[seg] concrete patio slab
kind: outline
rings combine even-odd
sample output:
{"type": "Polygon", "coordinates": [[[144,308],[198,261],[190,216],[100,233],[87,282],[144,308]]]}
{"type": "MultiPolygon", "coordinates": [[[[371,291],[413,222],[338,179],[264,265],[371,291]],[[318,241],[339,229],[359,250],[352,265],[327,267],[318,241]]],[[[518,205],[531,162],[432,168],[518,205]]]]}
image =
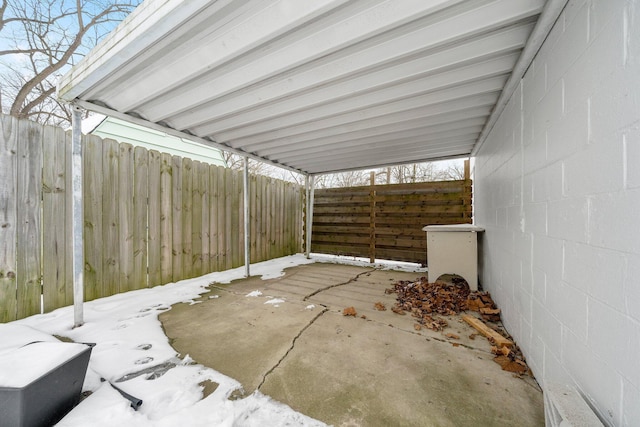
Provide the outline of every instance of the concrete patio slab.
{"type": "Polygon", "coordinates": [[[457,316],[448,317],[449,327],[442,331],[416,330],[412,316],[395,314],[390,309],[395,301],[395,294],[385,294],[384,290],[399,280],[415,280],[420,274],[332,264],[317,263],[288,269],[283,277],[267,280],[254,277],[233,282],[227,285],[213,284],[211,293],[203,295],[199,303],[175,305],[160,317],[166,332],[176,350],[241,382],[247,395],[257,389],[307,415],[337,426],[544,426],[542,393],[533,379],[514,376],[493,362],[488,341],[481,337],[469,338],[475,331],[457,316]],[[343,309],[352,306],[357,310],[357,317],[342,316],[343,309]],[[376,302],[384,303],[389,310],[379,311],[373,307],[376,302]],[[254,298],[246,295],[257,290],[263,294],[254,298]],[[445,333],[455,333],[460,339],[448,338],[445,333]],[[285,301],[273,305],[273,297],[285,301]]]}

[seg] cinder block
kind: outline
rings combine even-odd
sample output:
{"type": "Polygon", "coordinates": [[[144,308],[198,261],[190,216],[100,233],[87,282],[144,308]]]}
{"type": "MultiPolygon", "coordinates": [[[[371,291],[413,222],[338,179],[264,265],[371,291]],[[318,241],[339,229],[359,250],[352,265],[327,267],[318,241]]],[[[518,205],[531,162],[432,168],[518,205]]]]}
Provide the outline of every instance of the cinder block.
{"type": "Polygon", "coordinates": [[[527,145],[531,144],[534,140],[534,114],[535,108],[532,108],[523,110],[522,121],[522,131],[523,129],[522,135],[523,145],[527,146],[527,145]]]}
{"type": "MultiPolygon", "coordinates": [[[[565,29],[571,27],[572,23],[576,16],[584,12],[586,15],[589,4],[588,6],[589,0],[575,0],[573,1],[569,1],[566,6],[562,13],[562,16],[564,20],[563,24],[565,29]]],[[[588,36],[587,32],[587,28],[583,29],[586,38],[588,36]]]]}
{"type": "Polygon", "coordinates": [[[510,205],[507,209],[507,225],[509,230],[514,231],[521,231],[521,224],[524,224],[524,218],[523,213],[519,205],[510,204],[510,205]]]}
{"type": "Polygon", "coordinates": [[[640,402],[640,388],[635,387],[625,380],[623,383],[623,402],[622,421],[621,425],[626,426],[631,426],[635,425],[636,421],[640,419],[640,405],[637,403],[640,402]]]}
{"type": "Polygon", "coordinates": [[[625,175],[624,180],[625,188],[630,189],[639,188],[640,186],[640,166],[640,127],[636,127],[626,131],[623,137],[624,161],[625,161],[624,168],[625,175]]]}
{"type": "MultiPolygon", "coordinates": [[[[546,351],[550,351],[559,357],[561,352],[562,337],[561,332],[561,324],[553,314],[544,306],[534,299],[532,302],[532,326],[534,324],[533,335],[538,337],[545,343],[546,351]]],[[[553,284],[548,285],[553,287],[553,284]]]]}
{"type": "Polygon", "coordinates": [[[547,214],[547,202],[542,203],[528,203],[524,205],[525,228],[525,232],[527,232],[539,235],[547,235],[547,223],[548,219],[547,214]]]}
{"type": "Polygon", "coordinates": [[[532,294],[535,299],[542,304],[546,303],[546,275],[544,271],[534,263],[532,269],[532,294]]]}
{"type": "Polygon", "coordinates": [[[640,383],[640,373],[638,369],[638,351],[640,351],[640,343],[638,343],[638,327],[627,316],[595,300],[589,299],[589,320],[588,347],[603,361],[603,365],[612,367],[621,377],[626,379],[635,385],[640,383]]]}
{"type": "Polygon", "coordinates": [[[619,373],[610,365],[594,354],[592,349],[584,345],[572,332],[567,332],[563,337],[564,343],[562,361],[569,374],[577,381],[576,385],[590,405],[595,409],[600,418],[612,425],[620,425],[620,415],[619,410],[621,399],[622,379],[619,373]]]}
{"type": "Polygon", "coordinates": [[[531,340],[531,345],[527,348],[523,350],[528,364],[537,380],[542,384],[544,383],[544,359],[545,345],[538,336],[532,333],[531,340]]]}
{"type": "Polygon", "coordinates": [[[599,195],[591,198],[589,220],[589,242],[593,245],[636,254],[640,253],[640,229],[637,225],[638,217],[640,210],[640,188],[621,192],[599,195]]]}
{"type": "Polygon", "coordinates": [[[578,198],[567,198],[548,202],[547,208],[548,228],[548,235],[555,238],[587,243],[588,202],[586,197],[580,197],[578,198]]]}
{"type": "Polygon", "coordinates": [[[627,376],[632,376],[638,378],[629,368],[624,362],[628,357],[634,357],[635,361],[634,369],[637,370],[637,358],[638,352],[630,356],[626,355],[632,350],[631,345],[632,337],[628,334],[633,332],[628,323],[629,319],[625,315],[605,304],[591,297],[588,302],[589,307],[588,332],[588,345],[591,350],[602,359],[611,363],[615,362],[616,369],[627,376]]]}
{"type": "Polygon", "coordinates": [[[588,38],[588,7],[585,6],[579,9],[572,17],[572,21],[568,23],[563,20],[562,25],[556,25],[549,37],[557,37],[557,39],[551,41],[551,46],[550,57],[554,59],[547,62],[547,82],[550,87],[554,85],[559,81],[569,68],[587,48],[588,38]]]}
{"type": "Polygon", "coordinates": [[[589,121],[587,103],[584,102],[576,104],[572,110],[566,112],[562,120],[556,123],[547,130],[547,162],[551,163],[557,160],[565,159],[574,153],[578,148],[587,144],[588,138],[589,121]]]}
{"type": "Polygon", "coordinates": [[[531,173],[543,168],[547,164],[546,157],[547,157],[546,150],[546,130],[541,134],[543,135],[537,137],[529,144],[524,146],[524,173],[531,173]]]}
{"type": "Polygon", "coordinates": [[[534,138],[539,138],[544,132],[546,130],[561,120],[563,113],[563,90],[561,82],[557,82],[552,86],[550,87],[545,95],[535,108],[534,117],[534,138]]]}
{"type": "Polygon", "coordinates": [[[527,266],[529,271],[531,270],[532,252],[532,237],[531,233],[523,232],[519,233],[514,233],[514,253],[517,259],[522,263],[527,266]]]}
{"type": "Polygon", "coordinates": [[[534,266],[541,268],[545,271],[547,278],[547,285],[549,285],[550,281],[559,280],[562,278],[563,265],[563,240],[551,238],[539,235],[533,235],[533,262],[534,266]]]}
{"type": "Polygon", "coordinates": [[[636,322],[640,322],[640,255],[634,254],[633,255],[629,254],[626,259],[626,266],[624,276],[624,285],[623,287],[627,310],[627,314],[636,322]]]}
{"type": "Polygon", "coordinates": [[[551,200],[560,200],[563,196],[563,183],[564,167],[562,162],[558,161],[548,165],[547,166],[532,173],[533,187],[533,202],[541,202],[551,200]]]}
{"type": "Polygon", "coordinates": [[[544,378],[550,381],[557,382],[565,384],[571,382],[571,379],[565,368],[562,364],[560,360],[560,356],[556,355],[547,348],[545,352],[544,371],[544,378]]]}
{"type": "Polygon", "coordinates": [[[599,87],[591,95],[591,139],[597,143],[610,143],[619,138],[620,134],[631,128],[638,126],[638,116],[637,112],[640,108],[640,83],[637,78],[640,67],[634,70],[618,67],[599,83],[599,87]]]}
{"type": "Polygon", "coordinates": [[[622,137],[618,136],[607,141],[598,141],[575,153],[564,161],[564,195],[571,197],[578,197],[621,190],[623,186],[623,150],[622,137]]]}
{"type": "Polygon", "coordinates": [[[564,282],[560,281],[555,283],[547,288],[547,306],[552,313],[555,313],[562,325],[567,328],[577,336],[581,340],[586,343],[587,335],[587,294],[582,290],[573,287],[564,282]]]}
{"type": "Polygon", "coordinates": [[[528,353],[526,353],[524,349],[528,349],[526,351],[531,347],[531,332],[532,334],[531,319],[527,320],[524,316],[520,316],[521,324],[520,328],[521,334],[516,340],[516,341],[523,352],[527,361],[531,361],[528,353]]]}
{"type": "Polygon", "coordinates": [[[522,195],[523,203],[531,203],[535,201],[534,198],[534,181],[535,173],[529,173],[524,176],[523,181],[523,190],[522,195]]]}
{"type": "Polygon", "coordinates": [[[563,277],[566,282],[572,286],[582,290],[591,296],[601,301],[605,301],[614,308],[621,311],[625,310],[625,298],[624,278],[626,254],[577,242],[565,242],[565,267],[563,277]]]}
{"type": "Polygon", "coordinates": [[[586,105],[590,95],[596,90],[594,84],[596,79],[594,72],[596,65],[593,60],[588,54],[584,54],[577,59],[564,74],[564,83],[565,111],[572,111],[577,105],[582,104],[586,105]]]}
{"type": "MultiPolygon", "coordinates": [[[[607,25],[611,25],[611,22],[619,17],[624,7],[628,2],[624,0],[607,0],[606,2],[596,1],[591,1],[589,6],[590,10],[589,19],[589,41],[599,38],[604,33],[610,32],[612,30],[606,28],[607,25]]],[[[621,30],[623,27],[616,27],[621,30]]]]}
{"type": "MultiPolygon", "coordinates": [[[[524,289],[520,289],[516,296],[516,312],[518,317],[523,321],[530,325],[532,322],[532,301],[533,299],[530,293],[526,292],[524,289]]],[[[520,331],[521,336],[527,331],[522,329],[522,323],[520,331]]]]}
{"type": "Polygon", "coordinates": [[[523,78],[522,107],[525,113],[533,111],[542,98],[546,93],[546,62],[544,58],[544,52],[542,52],[537,55],[529,68],[523,78]]]}

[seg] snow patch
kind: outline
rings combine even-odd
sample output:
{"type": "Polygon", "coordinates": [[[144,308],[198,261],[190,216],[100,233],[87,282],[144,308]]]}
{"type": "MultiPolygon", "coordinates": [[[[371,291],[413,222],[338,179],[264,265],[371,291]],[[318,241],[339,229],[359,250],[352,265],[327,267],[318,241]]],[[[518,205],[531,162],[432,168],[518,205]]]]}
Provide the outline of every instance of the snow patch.
{"type": "Polygon", "coordinates": [[[256,290],[251,292],[244,296],[247,297],[258,297],[262,295],[262,292],[258,290],[256,290]]]}
{"type": "MultiPolygon", "coordinates": [[[[326,425],[297,412],[285,405],[257,392],[241,400],[229,400],[228,396],[241,387],[239,382],[207,367],[193,363],[192,357],[186,356],[179,362],[178,355],[170,345],[157,316],[174,304],[194,301],[214,283],[227,283],[244,277],[244,266],[234,269],[155,287],[129,292],[84,303],[84,325],[74,329],[73,306],[65,307],[52,312],[0,325],[0,347],[9,342],[27,344],[33,341],[58,341],[50,335],[65,336],[77,342],[95,342],[82,391],[94,392],[72,410],[57,426],[63,427],[90,426],[110,427],[115,425],[143,427],[196,426],[321,426],[326,425]],[[144,401],[137,412],[109,383],[144,401]],[[218,388],[203,400],[201,383],[208,380],[218,384],[218,388]],[[151,361],[144,365],[135,364],[142,359],[151,361]],[[152,375],[154,368],[158,373],[152,375]]],[[[284,268],[314,262],[299,254],[252,265],[252,271],[264,279],[282,276],[284,268]]],[[[18,373],[13,367],[6,375],[15,380],[18,373]]],[[[0,362],[0,372],[8,365],[0,362]]]]}

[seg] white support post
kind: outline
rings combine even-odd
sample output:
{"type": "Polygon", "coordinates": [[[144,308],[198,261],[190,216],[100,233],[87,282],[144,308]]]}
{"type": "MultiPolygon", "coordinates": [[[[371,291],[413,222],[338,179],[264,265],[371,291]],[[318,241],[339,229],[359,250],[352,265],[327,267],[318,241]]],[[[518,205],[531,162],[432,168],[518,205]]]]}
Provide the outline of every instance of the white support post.
{"type": "Polygon", "coordinates": [[[83,254],[83,199],[82,176],[82,149],[81,116],[82,111],[79,106],[72,106],[72,151],[71,155],[72,193],[72,263],[73,273],[74,327],[82,326],[84,322],[83,317],[84,287],[83,282],[84,259],[83,254]]]}
{"type": "Polygon", "coordinates": [[[244,186],[244,236],[245,270],[245,277],[250,277],[250,206],[250,197],[249,190],[250,192],[249,179],[249,159],[246,155],[244,158],[243,182],[244,186]]]}
{"type": "Polygon", "coordinates": [[[313,215],[314,193],[314,176],[312,175],[306,177],[306,196],[307,201],[306,212],[306,249],[305,253],[308,260],[310,258],[310,254],[312,234],[313,215]]]}

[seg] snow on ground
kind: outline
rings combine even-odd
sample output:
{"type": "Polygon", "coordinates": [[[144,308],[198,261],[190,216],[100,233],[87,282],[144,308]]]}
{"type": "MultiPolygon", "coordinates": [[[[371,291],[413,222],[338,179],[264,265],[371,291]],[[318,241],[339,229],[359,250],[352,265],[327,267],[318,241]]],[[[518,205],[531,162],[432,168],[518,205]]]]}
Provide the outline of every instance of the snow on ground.
{"type": "MultiPolygon", "coordinates": [[[[63,427],[82,426],[115,426],[158,427],[179,425],[190,426],[320,426],[325,424],[308,417],[258,392],[240,400],[229,400],[229,396],[242,386],[237,381],[214,370],[194,363],[188,355],[180,355],[171,347],[158,319],[159,314],[174,304],[182,302],[193,304],[211,283],[228,283],[245,275],[242,267],[161,286],[124,293],[84,303],[84,326],[73,329],[73,306],[65,307],[46,314],[38,315],[0,326],[1,343],[6,343],[0,349],[2,353],[7,353],[7,347],[23,345],[35,341],[49,341],[52,335],[67,337],[78,343],[95,343],[82,390],[93,392],[67,415],[58,425],[63,427]],[[136,412],[129,403],[112,385],[142,400],[143,404],[136,412]],[[216,390],[203,399],[203,385],[207,381],[218,383],[216,390]]],[[[370,266],[368,260],[313,254],[311,261],[299,254],[251,265],[251,275],[261,275],[264,280],[282,276],[285,268],[319,261],[370,266]]],[[[391,268],[412,271],[425,271],[414,264],[394,263],[391,268]]],[[[270,299],[267,303],[276,304],[284,300],[270,299]]],[[[375,268],[385,268],[389,266],[377,262],[375,268]]],[[[255,291],[246,296],[260,296],[259,291],[255,291]]]]}
{"type": "Polygon", "coordinates": [[[385,270],[394,270],[398,271],[422,273],[427,272],[427,268],[415,263],[406,262],[375,259],[375,263],[371,264],[368,258],[349,256],[338,256],[325,254],[313,253],[312,252],[311,257],[314,261],[319,262],[341,264],[375,268],[385,270]]]}

